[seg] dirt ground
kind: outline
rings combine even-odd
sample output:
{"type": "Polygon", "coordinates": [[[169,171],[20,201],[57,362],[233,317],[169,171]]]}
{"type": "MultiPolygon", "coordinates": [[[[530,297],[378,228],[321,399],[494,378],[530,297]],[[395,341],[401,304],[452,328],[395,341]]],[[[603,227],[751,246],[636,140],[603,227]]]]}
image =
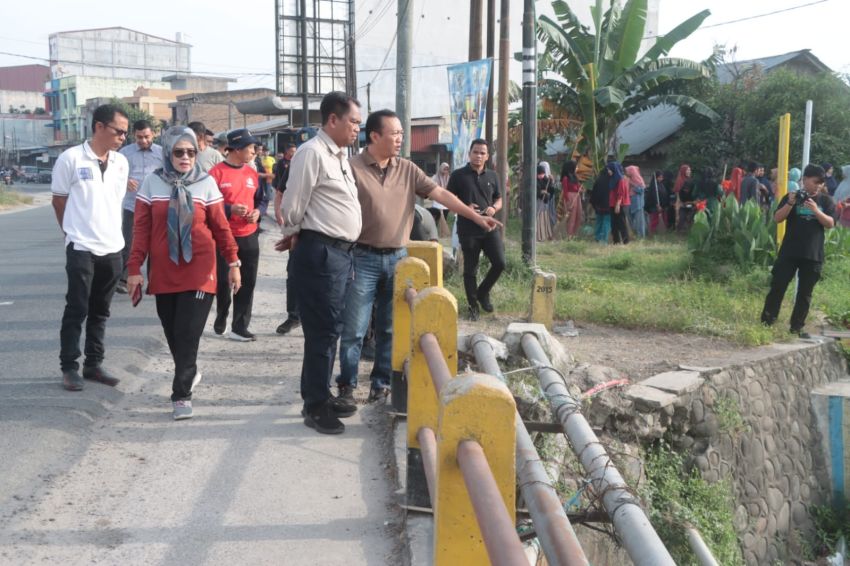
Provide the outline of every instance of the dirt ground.
{"type": "MultiPolygon", "coordinates": [[[[675,369],[680,365],[711,367],[727,365],[753,358],[760,349],[741,346],[721,339],[695,335],[660,332],[648,330],[633,330],[578,322],[576,329],[580,335],[576,337],[555,336],[578,363],[585,363],[607,366],[618,370],[634,382],[668,370],[675,369]]],[[[501,338],[509,323],[517,321],[507,316],[484,316],[479,322],[460,320],[459,329],[461,333],[483,332],[495,338],[501,338]]],[[[563,323],[559,320],[555,326],[563,323]]]]}

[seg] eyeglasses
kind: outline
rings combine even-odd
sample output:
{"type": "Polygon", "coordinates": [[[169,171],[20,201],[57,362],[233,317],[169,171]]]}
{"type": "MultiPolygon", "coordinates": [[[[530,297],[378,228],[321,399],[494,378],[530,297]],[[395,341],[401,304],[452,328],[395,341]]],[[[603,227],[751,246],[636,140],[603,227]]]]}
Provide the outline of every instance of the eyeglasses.
{"type": "Polygon", "coordinates": [[[110,129],[119,137],[125,137],[130,133],[126,130],[119,129],[109,124],[103,123],[104,126],[110,129]]]}
{"type": "Polygon", "coordinates": [[[197,151],[192,148],[177,148],[172,150],[172,154],[174,157],[181,158],[187,156],[190,158],[195,158],[197,151]]]}

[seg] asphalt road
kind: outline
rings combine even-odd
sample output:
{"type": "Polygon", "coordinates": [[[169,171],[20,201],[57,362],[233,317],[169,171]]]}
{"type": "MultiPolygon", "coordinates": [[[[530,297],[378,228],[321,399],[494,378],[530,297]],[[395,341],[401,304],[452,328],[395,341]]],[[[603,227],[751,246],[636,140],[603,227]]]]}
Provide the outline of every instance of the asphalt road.
{"type": "MultiPolygon", "coordinates": [[[[151,301],[135,310],[125,296],[116,295],[107,327],[107,351],[105,364],[125,380],[121,390],[90,383],[82,393],[69,393],[62,388],[58,357],[60,324],[66,286],[63,238],[50,206],[37,206],[0,214],[0,371],[0,517],[8,516],[40,486],[67,469],[82,455],[89,443],[90,425],[122,397],[128,386],[134,387],[142,368],[148,363],[148,353],[161,348],[161,331],[151,301]]],[[[13,190],[38,197],[36,203],[47,201],[48,185],[16,185],[13,190]]]]}

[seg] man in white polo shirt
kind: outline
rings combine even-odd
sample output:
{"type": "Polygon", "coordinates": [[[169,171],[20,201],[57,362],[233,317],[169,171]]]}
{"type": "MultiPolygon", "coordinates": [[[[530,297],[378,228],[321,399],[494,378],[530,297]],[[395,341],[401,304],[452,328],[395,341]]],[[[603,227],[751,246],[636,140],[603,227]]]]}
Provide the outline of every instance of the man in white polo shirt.
{"type": "Polygon", "coordinates": [[[114,386],[119,381],[103,369],[105,325],[110,313],[111,301],[123,270],[122,202],[128,181],[129,167],[127,159],[117,151],[128,135],[128,116],[113,105],[103,105],[94,110],[91,139],[62,153],[54,166],[52,177],[52,202],[57,220],[65,235],[67,287],[66,302],[60,332],[60,364],[63,375],[63,386],[70,391],[83,390],[83,378],[114,386]],[[85,358],[82,377],[79,373],[80,341],[83,321],[86,321],[85,358]]]}

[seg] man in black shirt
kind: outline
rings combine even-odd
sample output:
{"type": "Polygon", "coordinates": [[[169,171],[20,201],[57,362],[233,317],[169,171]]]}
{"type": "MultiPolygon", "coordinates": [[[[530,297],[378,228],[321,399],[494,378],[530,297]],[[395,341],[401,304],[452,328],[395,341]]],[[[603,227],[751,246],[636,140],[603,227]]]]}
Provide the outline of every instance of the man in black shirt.
{"type": "Polygon", "coordinates": [[[802,182],[804,193],[791,192],[782,198],[774,216],[777,223],[786,222],[786,232],[772,271],[772,280],[770,290],[766,298],[761,320],[765,325],[772,325],[778,316],[783,298],[788,285],[797,273],[798,284],[795,302],[790,321],[790,332],[806,337],[803,329],[810,306],[813,289],[820,277],[824,258],[825,230],[834,227],[835,204],[824,188],[825,174],[822,167],[810,164],[804,170],[802,182]]]}
{"type": "MultiPolygon", "coordinates": [[[[464,262],[463,272],[464,286],[469,306],[469,316],[471,320],[477,320],[479,315],[479,306],[488,313],[494,310],[490,297],[490,292],[505,267],[505,255],[500,233],[495,230],[488,232],[471,221],[459,216],[457,220],[457,231],[464,262]],[[482,250],[492,265],[479,286],[476,280],[479,258],[482,250]]],[[[492,217],[502,208],[502,200],[496,172],[485,167],[489,157],[489,144],[483,139],[474,139],[471,144],[469,155],[469,164],[452,172],[448,182],[447,189],[480,214],[492,217]]]]}

